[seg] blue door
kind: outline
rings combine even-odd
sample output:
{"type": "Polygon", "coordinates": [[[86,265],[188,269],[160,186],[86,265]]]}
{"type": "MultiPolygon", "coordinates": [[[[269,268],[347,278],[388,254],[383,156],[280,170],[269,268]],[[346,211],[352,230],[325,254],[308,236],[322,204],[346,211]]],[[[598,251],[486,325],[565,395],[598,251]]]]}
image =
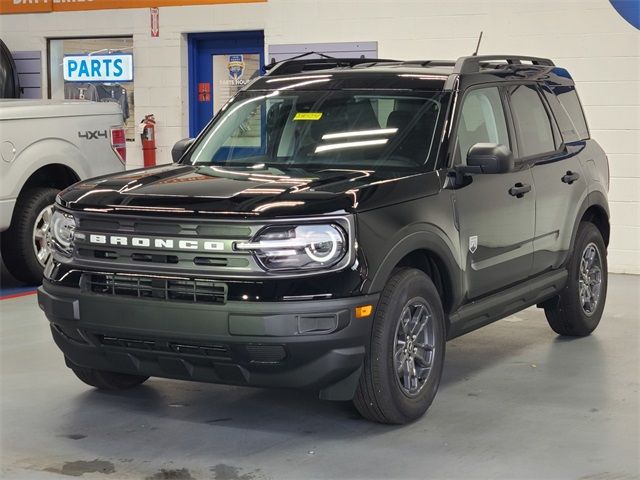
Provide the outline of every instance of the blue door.
{"type": "Polygon", "coordinates": [[[188,38],[189,52],[189,129],[191,137],[195,137],[206,125],[221,106],[254,76],[262,72],[264,65],[264,33],[260,31],[246,31],[244,32],[226,32],[190,34],[188,38]]]}

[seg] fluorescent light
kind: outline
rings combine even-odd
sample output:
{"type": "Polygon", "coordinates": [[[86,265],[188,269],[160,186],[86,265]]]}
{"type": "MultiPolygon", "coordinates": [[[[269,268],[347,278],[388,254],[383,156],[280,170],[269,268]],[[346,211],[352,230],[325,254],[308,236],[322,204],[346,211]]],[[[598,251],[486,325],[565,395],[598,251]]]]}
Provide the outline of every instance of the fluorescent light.
{"type": "Polygon", "coordinates": [[[280,78],[270,79],[265,82],[268,83],[272,83],[289,81],[298,80],[306,80],[324,78],[329,78],[333,76],[331,75],[310,75],[306,76],[283,77],[280,78]]]}
{"type": "Polygon", "coordinates": [[[448,77],[445,75],[438,75],[418,74],[401,74],[397,75],[400,77],[411,78],[415,78],[423,80],[444,80],[448,77]]]}
{"type": "Polygon", "coordinates": [[[367,130],[347,132],[331,133],[323,135],[322,138],[324,140],[336,139],[363,136],[386,135],[391,135],[395,134],[399,130],[396,128],[388,128],[384,129],[367,130]]]}
{"type": "Polygon", "coordinates": [[[377,139],[375,140],[370,140],[350,142],[339,143],[319,146],[315,148],[315,153],[319,153],[327,151],[342,149],[383,145],[387,143],[389,139],[377,139]]]}
{"type": "Polygon", "coordinates": [[[277,92],[281,90],[288,90],[313,84],[327,82],[331,80],[330,78],[320,78],[322,79],[311,80],[305,81],[282,87],[277,92]]]}

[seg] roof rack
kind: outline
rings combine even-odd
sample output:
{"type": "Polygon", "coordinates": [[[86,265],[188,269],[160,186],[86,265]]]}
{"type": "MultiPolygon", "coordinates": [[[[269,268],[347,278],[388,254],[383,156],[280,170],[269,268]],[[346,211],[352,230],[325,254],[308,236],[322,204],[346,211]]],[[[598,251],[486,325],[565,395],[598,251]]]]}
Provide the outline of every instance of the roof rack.
{"type": "Polygon", "coordinates": [[[410,66],[435,67],[450,67],[455,65],[455,60],[403,60],[403,61],[396,62],[400,65],[405,66],[410,66]]]}
{"type": "Polygon", "coordinates": [[[309,52],[278,62],[274,62],[264,67],[268,76],[290,75],[303,72],[318,71],[341,67],[357,67],[366,68],[381,64],[403,66],[440,67],[453,67],[453,74],[470,74],[480,72],[482,67],[488,64],[504,62],[508,65],[522,65],[525,61],[537,66],[555,66],[550,59],[528,56],[504,55],[493,55],[467,56],[461,57],[456,60],[413,60],[409,61],[385,59],[359,58],[334,58],[318,52],[309,52]],[[322,58],[302,58],[310,55],[317,55],[322,58]]]}
{"type": "Polygon", "coordinates": [[[495,61],[504,61],[509,65],[521,65],[523,61],[527,61],[536,66],[554,66],[552,60],[544,58],[528,56],[504,55],[481,55],[479,56],[466,56],[458,58],[458,59],[455,63],[453,74],[463,74],[478,73],[481,68],[481,63],[489,63],[495,61]]]}
{"type": "Polygon", "coordinates": [[[310,52],[278,62],[274,62],[264,67],[269,76],[289,75],[303,72],[323,70],[341,67],[353,67],[357,65],[396,62],[396,60],[364,58],[336,58],[315,52],[310,52]],[[321,56],[323,58],[300,58],[313,54],[321,56]]]}

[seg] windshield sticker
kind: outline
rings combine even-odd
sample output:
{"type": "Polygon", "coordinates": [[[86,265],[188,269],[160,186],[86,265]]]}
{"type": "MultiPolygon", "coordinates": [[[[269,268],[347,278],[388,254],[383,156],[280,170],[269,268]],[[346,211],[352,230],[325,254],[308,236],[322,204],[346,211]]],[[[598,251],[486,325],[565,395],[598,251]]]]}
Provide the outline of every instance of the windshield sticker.
{"type": "Polygon", "coordinates": [[[297,112],[293,120],[296,121],[317,121],[321,119],[323,114],[322,112],[297,112]]]}

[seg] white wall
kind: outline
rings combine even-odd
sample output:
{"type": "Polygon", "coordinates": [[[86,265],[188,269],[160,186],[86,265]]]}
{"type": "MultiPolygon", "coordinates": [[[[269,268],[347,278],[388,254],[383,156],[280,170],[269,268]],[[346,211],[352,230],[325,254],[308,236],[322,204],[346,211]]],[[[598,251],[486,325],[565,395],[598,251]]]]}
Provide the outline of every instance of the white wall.
{"type": "MultiPolygon", "coordinates": [[[[160,8],[160,38],[150,38],[148,9],[117,10],[0,16],[0,33],[11,50],[46,50],[46,37],[56,37],[130,34],[134,36],[135,74],[135,115],[138,120],[146,113],[155,113],[158,120],[159,157],[168,162],[171,145],[188,134],[187,49],[185,33],[233,30],[264,30],[266,44],[353,41],[378,41],[379,55],[386,58],[453,58],[473,52],[479,31],[485,31],[480,53],[506,53],[548,56],[571,72],[578,85],[593,137],[598,140],[608,154],[611,166],[611,184],[612,238],[609,253],[610,270],[618,272],[640,273],[640,58],[640,33],[619,16],[607,0],[488,0],[444,1],[404,0],[268,0],[269,3],[160,8]]],[[[132,164],[141,164],[140,145],[129,148],[128,157],[132,164]]]]}

